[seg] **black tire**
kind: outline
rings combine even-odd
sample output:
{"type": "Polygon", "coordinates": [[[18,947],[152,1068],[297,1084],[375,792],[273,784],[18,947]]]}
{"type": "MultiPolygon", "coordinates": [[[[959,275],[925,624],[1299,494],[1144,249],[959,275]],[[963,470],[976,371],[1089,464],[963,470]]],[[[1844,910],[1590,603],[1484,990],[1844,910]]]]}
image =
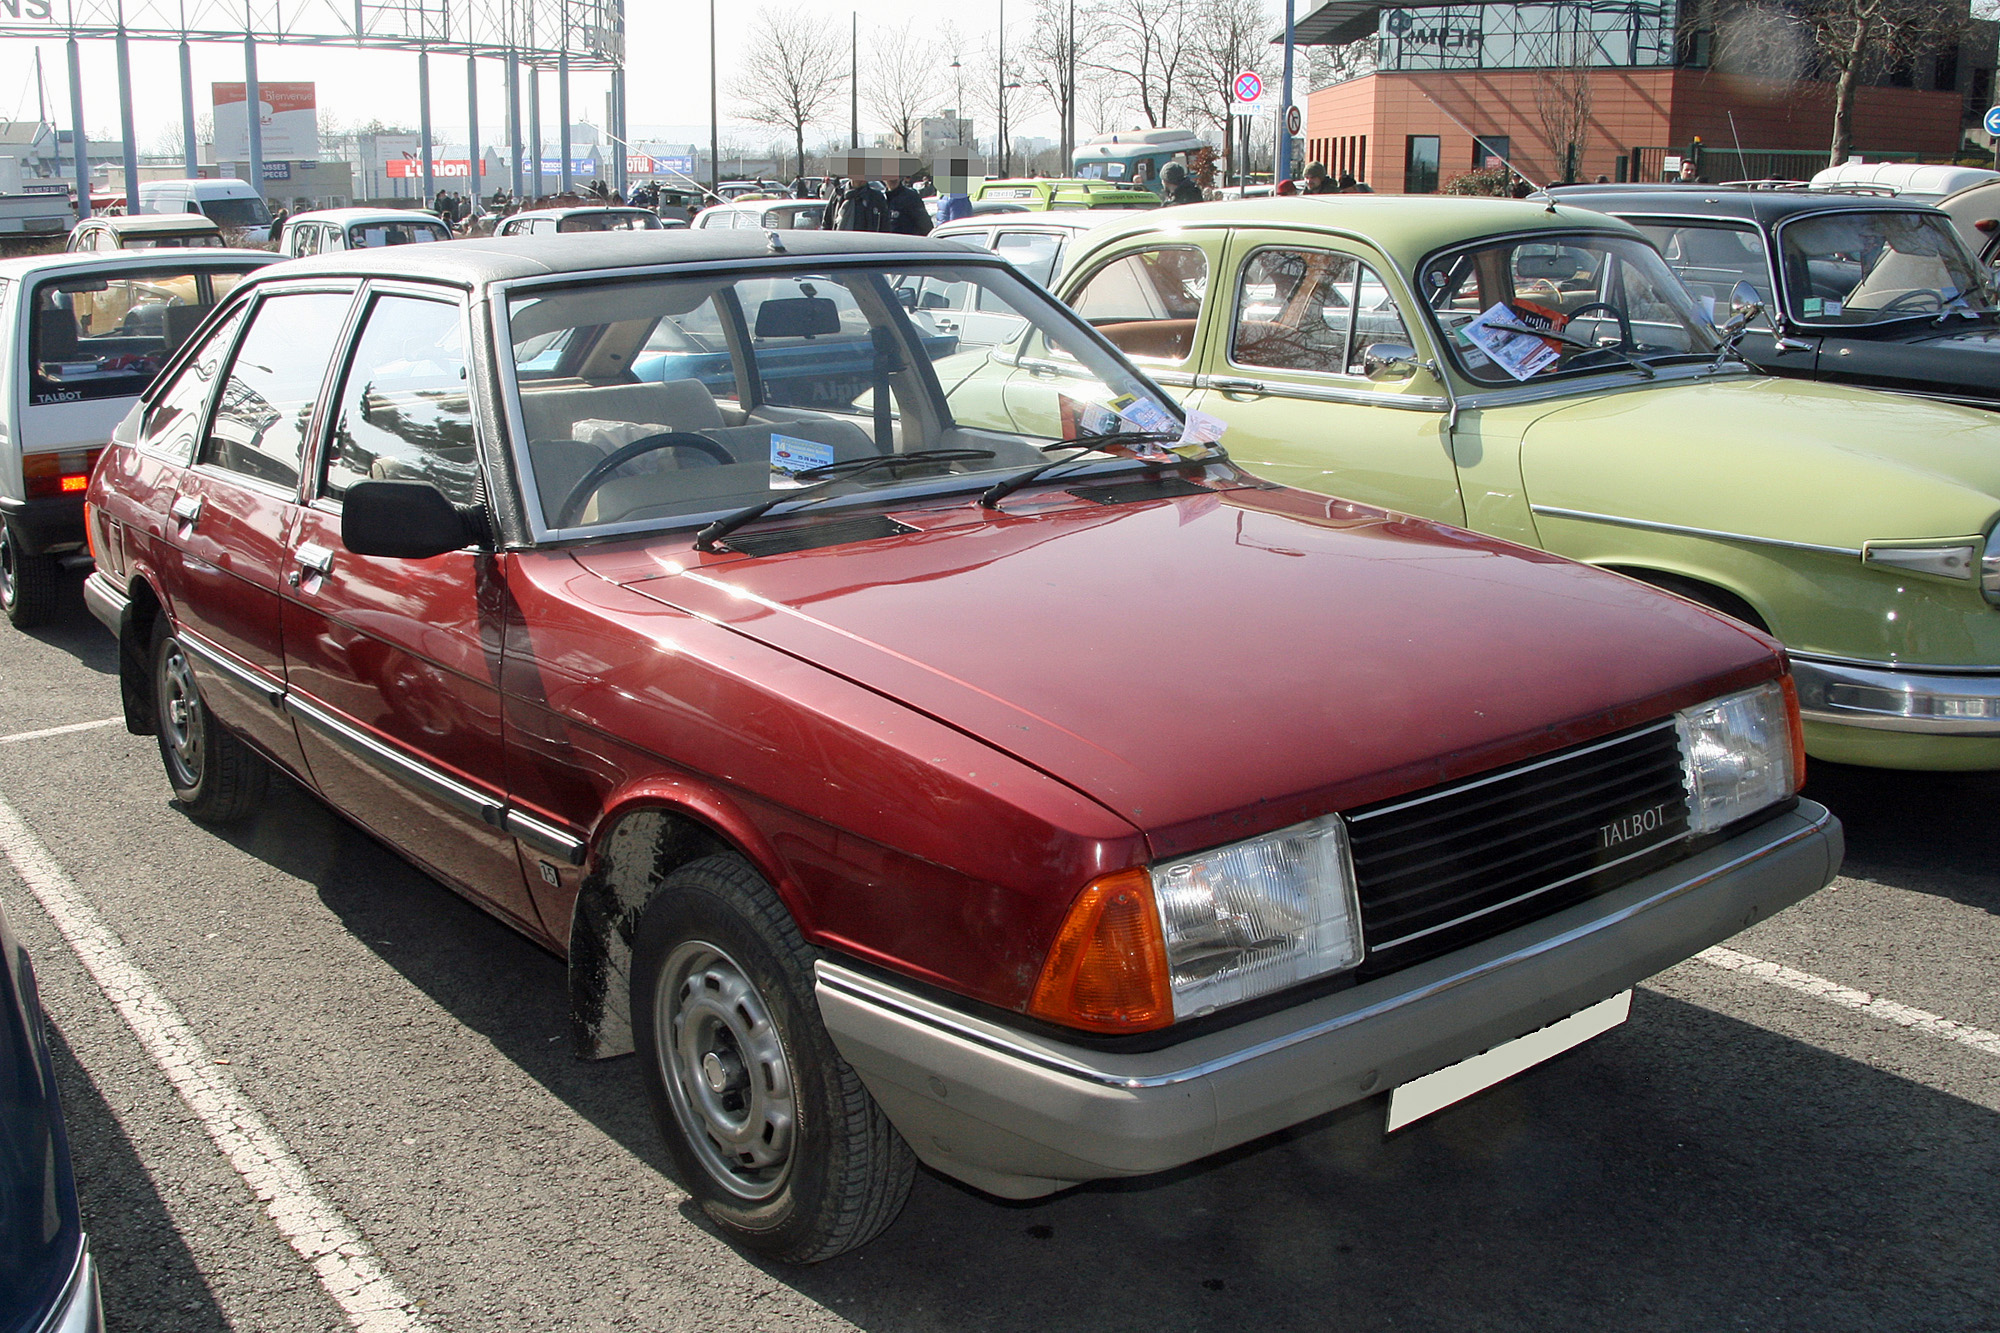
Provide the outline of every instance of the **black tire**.
{"type": "Polygon", "coordinates": [[[156,738],[174,797],[192,818],[208,824],[228,824],[245,818],[263,802],[268,787],[268,769],[263,758],[216,721],[202,701],[185,654],[162,611],[156,623],[152,643],[150,679],[154,695],[156,738]]]}
{"type": "Polygon", "coordinates": [[[57,613],[59,568],[53,557],[23,553],[10,524],[0,522],[0,609],[4,609],[9,621],[18,628],[29,628],[47,623],[57,613]]]}
{"type": "Polygon", "coordinates": [[[780,1261],[803,1264],[823,1261],[872,1240],[900,1214],[914,1179],[915,1157],[828,1038],[813,994],[812,952],[773,889],[740,855],[719,853],[687,864],[669,877],[642,918],[634,947],[631,1012],[651,1106],[683,1182],[725,1234],[745,1248],[780,1261]]]}

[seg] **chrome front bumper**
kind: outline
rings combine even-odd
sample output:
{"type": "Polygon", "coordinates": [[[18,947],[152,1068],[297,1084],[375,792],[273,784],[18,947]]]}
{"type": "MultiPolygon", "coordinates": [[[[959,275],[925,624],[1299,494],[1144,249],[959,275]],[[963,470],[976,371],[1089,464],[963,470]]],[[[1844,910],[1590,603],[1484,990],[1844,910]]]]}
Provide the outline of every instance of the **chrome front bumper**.
{"type": "Polygon", "coordinates": [[[2000,737],[2000,674],[1962,674],[1931,668],[1904,669],[1882,664],[1855,663],[1793,655],[1791,663],[1803,719],[1819,723],[1943,736],[2000,737]]]}
{"type": "Polygon", "coordinates": [[[1033,1198],[1087,1179],[1150,1173],[1181,1165],[1387,1090],[1574,1014],[1802,899],[1834,878],[1843,853],[1842,827],[1823,807],[1802,800],[1797,808],[1732,839],[1617,889],[1486,941],[1346,990],[1149,1053],[1113,1054],[1026,1032],[955,1009],[834,961],[817,963],[817,998],[830,1036],[918,1156],[938,1170],[1002,1197],[1033,1198]]]}

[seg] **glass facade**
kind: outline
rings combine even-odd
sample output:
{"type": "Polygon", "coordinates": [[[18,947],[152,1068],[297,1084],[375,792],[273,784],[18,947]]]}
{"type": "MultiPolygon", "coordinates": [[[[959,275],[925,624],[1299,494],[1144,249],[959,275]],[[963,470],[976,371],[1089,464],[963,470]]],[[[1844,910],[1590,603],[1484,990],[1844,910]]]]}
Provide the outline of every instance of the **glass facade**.
{"type": "Polygon", "coordinates": [[[1465,69],[1529,69],[1580,65],[1597,68],[1670,68],[1675,62],[1675,6],[1672,0],[1586,0],[1576,3],[1470,5],[1387,9],[1379,17],[1378,69],[1389,71],[1465,69]]]}

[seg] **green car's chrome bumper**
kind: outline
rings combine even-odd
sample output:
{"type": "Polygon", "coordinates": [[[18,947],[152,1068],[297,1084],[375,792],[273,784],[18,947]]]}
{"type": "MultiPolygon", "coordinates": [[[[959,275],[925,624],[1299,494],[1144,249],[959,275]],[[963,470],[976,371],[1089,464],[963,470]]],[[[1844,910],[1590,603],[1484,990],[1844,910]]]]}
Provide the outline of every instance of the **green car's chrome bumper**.
{"type": "Polygon", "coordinates": [[[2000,672],[1933,667],[1913,667],[1796,655],[1791,660],[1810,755],[1818,759],[1883,767],[1932,770],[1979,770],[2000,768],[2000,672]]]}

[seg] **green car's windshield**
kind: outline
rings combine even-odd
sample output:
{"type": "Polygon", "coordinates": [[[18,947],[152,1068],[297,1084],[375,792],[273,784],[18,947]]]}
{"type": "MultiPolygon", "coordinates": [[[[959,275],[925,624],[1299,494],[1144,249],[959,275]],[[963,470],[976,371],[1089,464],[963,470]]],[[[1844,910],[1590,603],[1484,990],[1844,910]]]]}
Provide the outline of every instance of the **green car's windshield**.
{"type": "Polygon", "coordinates": [[[1993,294],[1946,216],[1929,211],[1859,210],[1813,215],[1786,222],[1778,232],[1788,311],[1794,319],[1806,322],[1857,325],[1957,311],[1984,313],[1995,309],[1993,294]]]}
{"type": "Polygon", "coordinates": [[[1630,372],[1630,356],[1650,361],[1682,356],[1714,358],[1718,337],[1706,314],[1653,248],[1640,240],[1611,234],[1543,234],[1477,244],[1444,253],[1425,263],[1419,277],[1420,290],[1460,371],[1476,382],[1496,385],[1589,372],[1630,372]]]}
{"type": "MultiPolygon", "coordinates": [[[[998,262],[917,264],[842,264],[532,288],[512,295],[507,313],[525,454],[541,525],[562,533],[680,525],[753,506],[814,484],[817,470],[892,455],[925,455],[922,464],[855,471],[855,488],[903,494],[978,489],[1047,460],[1051,441],[1125,431],[1166,431],[1171,444],[1183,427],[1178,408],[1039,290],[998,262]],[[976,292],[977,327],[949,307],[946,295],[976,292]]],[[[1081,460],[1082,470],[1128,466],[1162,451],[1117,442],[1081,460]]]]}

